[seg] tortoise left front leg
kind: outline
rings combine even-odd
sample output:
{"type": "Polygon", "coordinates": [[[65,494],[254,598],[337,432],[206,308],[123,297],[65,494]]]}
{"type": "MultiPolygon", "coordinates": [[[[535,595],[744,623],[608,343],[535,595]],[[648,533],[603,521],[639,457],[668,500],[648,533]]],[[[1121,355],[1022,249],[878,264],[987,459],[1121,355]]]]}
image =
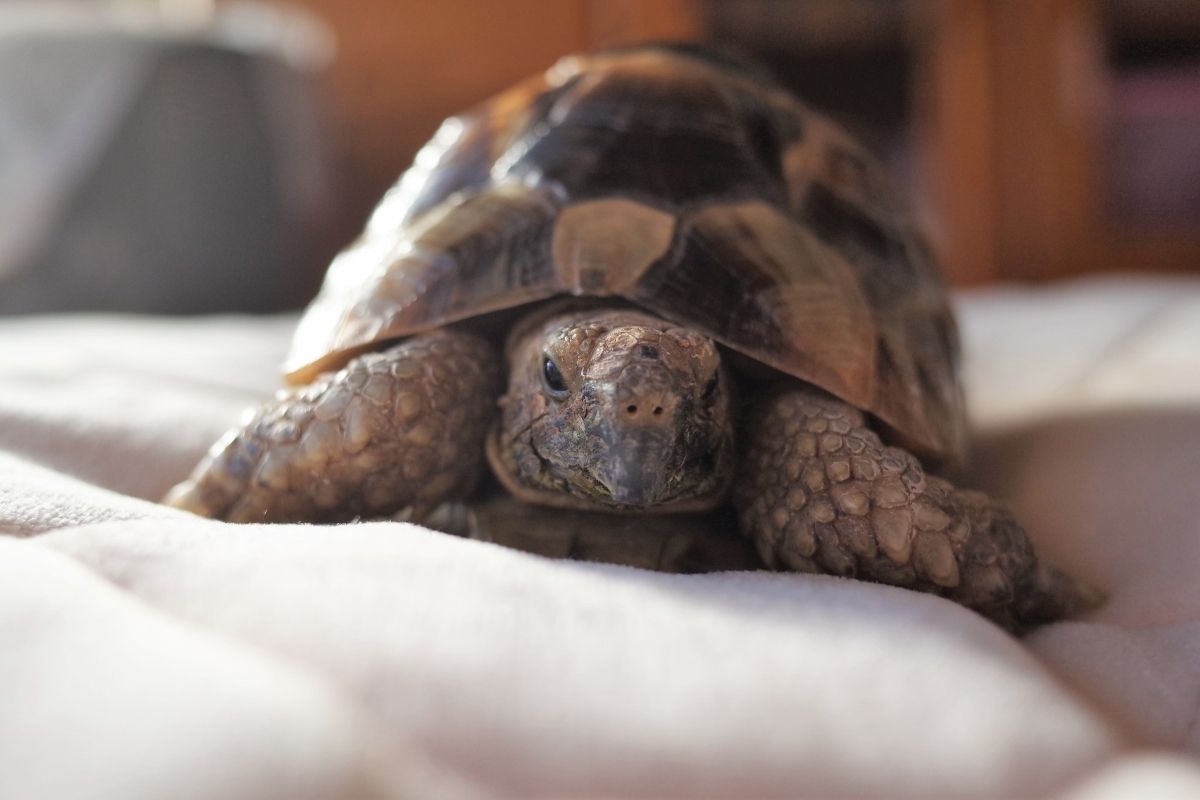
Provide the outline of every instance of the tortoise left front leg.
{"type": "Polygon", "coordinates": [[[790,389],[772,394],[749,413],[745,464],[734,493],[742,530],[753,539],[768,565],[860,578],[943,595],[976,610],[1008,628],[1016,630],[1083,611],[1097,604],[1100,597],[1059,571],[1040,565],[1023,529],[1006,510],[980,492],[957,489],[946,480],[927,474],[913,455],[899,448],[884,446],[856,408],[814,389],[790,389]]]}
{"type": "Polygon", "coordinates": [[[478,337],[450,331],[422,334],[385,350],[359,356],[338,372],[325,374],[309,385],[283,394],[258,409],[214,447],[189,478],[173,489],[164,502],[200,515],[236,522],[335,522],[362,516],[383,517],[405,508],[416,521],[445,499],[465,497],[483,466],[483,438],[495,410],[500,381],[499,361],[492,345],[478,337]]]}

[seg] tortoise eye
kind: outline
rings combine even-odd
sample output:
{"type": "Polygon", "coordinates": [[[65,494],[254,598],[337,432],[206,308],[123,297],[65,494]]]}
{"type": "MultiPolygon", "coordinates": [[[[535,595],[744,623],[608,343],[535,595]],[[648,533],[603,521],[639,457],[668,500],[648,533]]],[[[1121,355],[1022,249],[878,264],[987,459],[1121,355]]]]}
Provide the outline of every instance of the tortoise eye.
{"type": "Polygon", "coordinates": [[[564,378],[558,367],[552,359],[545,357],[544,359],[542,373],[544,382],[547,388],[552,395],[560,397],[564,395],[567,391],[567,386],[564,378]]]}
{"type": "Polygon", "coordinates": [[[719,376],[719,372],[715,372],[712,377],[705,386],[702,395],[702,400],[706,402],[711,401],[715,396],[718,385],[719,376]]]}

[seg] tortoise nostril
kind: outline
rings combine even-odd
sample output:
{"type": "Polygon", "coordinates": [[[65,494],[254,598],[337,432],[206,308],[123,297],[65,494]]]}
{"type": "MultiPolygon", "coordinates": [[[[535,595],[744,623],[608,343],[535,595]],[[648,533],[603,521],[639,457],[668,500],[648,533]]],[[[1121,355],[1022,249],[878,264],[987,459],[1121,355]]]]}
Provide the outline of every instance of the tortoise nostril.
{"type": "Polygon", "coordinates": [[[636,414],[638,409],[636,405],[631,404],[627,406],[626,411],[630,414],[636,414]]]}
{"type": "Polygon", "coordinates": [[[654,416],[660,416],[663,412],[663,408],[660,406],[656,406],[652,412],[654,416]]]}

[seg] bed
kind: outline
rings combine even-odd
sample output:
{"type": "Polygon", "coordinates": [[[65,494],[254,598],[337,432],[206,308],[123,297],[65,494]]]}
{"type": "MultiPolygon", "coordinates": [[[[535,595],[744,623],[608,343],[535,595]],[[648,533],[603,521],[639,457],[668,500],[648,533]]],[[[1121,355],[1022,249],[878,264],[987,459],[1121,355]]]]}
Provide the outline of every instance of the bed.
{"type": "Polygon", "coordinates": [[[1112,276],[1037,288],[997,287],[957,295],[975,442],[971,481],[1009,501],[1046,557],[1105,588],[1110,600],[1086,618],[1050,625],[1018,641],[967,610],[935,597],[830,577],[756,572],[668,575],[609,565],[552,560],[395,521],[323,526],[235,526],[199,519],[154,503],[247,407],[270,395],[295,317],[33,316],[0,322],[0,797],[117,798],[626,797],[1049,797],[1200,796],[1200,279],[1112,276]]]}

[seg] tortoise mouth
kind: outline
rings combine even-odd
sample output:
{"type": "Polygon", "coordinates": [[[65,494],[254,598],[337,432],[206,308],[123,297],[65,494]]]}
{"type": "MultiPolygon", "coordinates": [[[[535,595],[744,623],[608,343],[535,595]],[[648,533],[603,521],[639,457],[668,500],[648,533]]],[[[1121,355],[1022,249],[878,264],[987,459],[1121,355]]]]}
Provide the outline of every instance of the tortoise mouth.
{"type": "Polygon", "coordinates": [[[655,493],[653,485],[642,482],[625,483],[610,486],[586,470],[579,470],[579,475],[572,483],[584,490],[578,494],[581,498],[612,509],[636,512],[654,512],[658,507],[671,506],[673,511],[677,505],[704,496],[708,487],[701,483],[693,486],[685,486],[659,493],[655,493]]]}
{"type": "Polygon", "coordinates": [[[566,478],[559,478],[551,461],[539,452],[535,443],[530,445],[541,464],[542,482],[522,475],[521,482],[532,489],[544,488],[548,485],[577,498],[589,507],[636,513],[673,512],[685,507],[689,501],[702,500],[719,484],[715,471],[718,447],[687,459],[676,470],[665,471],[660,463],[663,459],[644,452],[636,452],[625,458],[606,459],[591,467],[571,467],[566,478]]]}
{"type": "Polygon", "coordinates": [[[508,492],[522,501],[546,507],[634,514],[668,514],[706,512],[720,507],[727,496],[733,470],[721,469],[721,465],[732,459],[731,448],[723,443],[685,462],[686,467],[704,469],[703,477],[694,481],[666,481],[667,489],[648,499],[629,492],[617,493],[591,469],[571,466],[564,476],[555,470],[551,463],[531,445],[527,450],[539,463],[539,468],[533,476],[517,468],[513,442],[505,437],[499,425],[494,425],[487,441],[486,455],[493,474],[508,492]]]}

